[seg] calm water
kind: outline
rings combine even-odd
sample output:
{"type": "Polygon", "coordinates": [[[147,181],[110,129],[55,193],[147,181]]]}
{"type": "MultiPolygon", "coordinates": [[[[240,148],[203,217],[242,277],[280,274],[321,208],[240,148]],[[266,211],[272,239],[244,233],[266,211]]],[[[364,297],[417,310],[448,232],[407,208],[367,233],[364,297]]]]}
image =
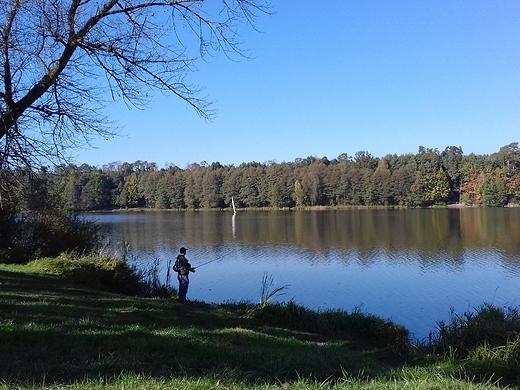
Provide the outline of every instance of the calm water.
{"type": "Polygon", "coordinates": [[[447,320],[452,306],[459,314],[486,301],[502,306],[520,307],[520,208],[495,209],[487,208],[464,208],[460,209],[286,211],[239,212],[234,218],[230,212],[148,212],[96,214],[95,218],[108,228],[113,243],[129,242],[132,260],[144,266],[157,259],[161,262],[164,275],[168,259],[174,259],[182,245],[189,248],[187,256],[193,266],[202,265],[191,277],[188,298],[216,302],[249,300],[255,302],[259,301],[262,278],[266,271],[273,277],[276,286],[288,286],[284,295],[277,296],[278,301],[291,301],[312,309],[342,308],[350,311],[354,308],[402,323],[419,339],[424,339],[440,320],[447,320]]]}

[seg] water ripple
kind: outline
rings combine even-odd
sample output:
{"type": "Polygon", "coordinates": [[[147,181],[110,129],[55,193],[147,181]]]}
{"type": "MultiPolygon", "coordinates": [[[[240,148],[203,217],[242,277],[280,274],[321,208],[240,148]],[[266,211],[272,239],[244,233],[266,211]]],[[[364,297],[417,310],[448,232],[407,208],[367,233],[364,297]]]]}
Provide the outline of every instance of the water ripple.
{"type": "MultiPolygon", "coordinates": [[[[262,278],[266,271],[272,276],[276,287],[288,286],[283,295],[274,298],[280,301],[292,300],[309,308],[320,310],[341,308],[348,311],[358,308],[405,325],[419,338],[425,337],[439,321],[448,319],[451,306],[459,313],[486,302],[502,305],[518,306],[518,287],[520,283],[520,232],[494,218],[491,228],[474,223],[485,219],[472,215],[483,211],[471,210],[458,212],[418,210],[370,213],[358,210],[354,212],[299,213],[242,213],[232,226],[228,213],[153,213],[110,215],[106,223],[115,241],[130,242],[132,258],[142,267],[158,259],[164,275],[168,260],[176,257],[180,246],[188,246],[188,257],[194,266],[202,265],[191,277],[189,298],[213,302],[259,300],[262,278]]],[[[508,220],[520,223],[520,210],[512,210],[519,216],[508,220]]]]}

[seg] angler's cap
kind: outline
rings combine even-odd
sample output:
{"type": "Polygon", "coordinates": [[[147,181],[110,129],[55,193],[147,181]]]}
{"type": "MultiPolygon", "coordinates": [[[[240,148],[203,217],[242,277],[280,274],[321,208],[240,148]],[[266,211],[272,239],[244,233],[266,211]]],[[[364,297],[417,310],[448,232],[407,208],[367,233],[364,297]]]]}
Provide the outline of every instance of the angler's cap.
{"type": "Polygon", "coordinates": [[[186,253],[187,249],[188,248],[181,247],[180,249],[180,253],[186,253]]]}

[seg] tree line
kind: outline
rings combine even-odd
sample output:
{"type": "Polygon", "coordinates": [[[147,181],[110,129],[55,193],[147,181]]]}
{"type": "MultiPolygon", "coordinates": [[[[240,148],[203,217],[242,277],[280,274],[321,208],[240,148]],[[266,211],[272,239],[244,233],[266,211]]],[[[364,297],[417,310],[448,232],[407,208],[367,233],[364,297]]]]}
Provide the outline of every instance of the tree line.
{"type": "Polygon", "coordinates": [[[333,159],[313,157],[299,158],[292,162],[243,163],[238,166],[204,162],[189,164],[184,170],[174,165],[160,169],[155,162],[138,161],[131,163],[114,162],[100,167],[86,165],[61,165],[51,169],[43,167],[37,173],[23,168],[16,172],[19,182],[19,205],[22,210],[35,210],[56,206],[74,212],[121,208],[178,209],[220,209],[230,207],[232,197],[239,208],[266,207],[281,208],[323,206],[381,206],[424,207],[457,203],[498,207],[520,202],[520,149],[515,141],[490,155],[463,154],[461,147],[450,146],[441,151],[420,146],[416,154],[397,155],[391,153],[379,159],[364,151],[351,156],[343,154],[333,159]]]}

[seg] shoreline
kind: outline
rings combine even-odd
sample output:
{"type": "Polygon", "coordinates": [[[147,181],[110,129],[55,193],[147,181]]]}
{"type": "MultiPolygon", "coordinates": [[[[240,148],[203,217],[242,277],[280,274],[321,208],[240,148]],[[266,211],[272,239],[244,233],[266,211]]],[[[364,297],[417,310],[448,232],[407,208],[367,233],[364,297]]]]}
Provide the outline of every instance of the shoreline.
{"type": "MultiPolygon", "coordinates": [[[[298,211],[302,210],[307,211],[344,210],[368,210],[372,209],[379,210],[388,210],[397,209],[401,210],[414,209],[434,209],[445,208],[449,209],[456,208],[460,209],[465,208],[484,208],[484,205],[456,203],[452,204],[424,207],[388,206],[314,206],[273,208],[275,207],[260,207],[238,208],[236,212],[253,211],[298,211]]],[[[229,212],[233,212],[233,208],[203,208],[193,209],[189,208],[179,209],[164,209],[140,207],[132,208],[115,208],[100,210],[81,211],[81,213],[121,213],[144,212],[229,212]]],[[[509,208],[520,207],[520,204],[507,204],[504,208],[509,208]]]]}

